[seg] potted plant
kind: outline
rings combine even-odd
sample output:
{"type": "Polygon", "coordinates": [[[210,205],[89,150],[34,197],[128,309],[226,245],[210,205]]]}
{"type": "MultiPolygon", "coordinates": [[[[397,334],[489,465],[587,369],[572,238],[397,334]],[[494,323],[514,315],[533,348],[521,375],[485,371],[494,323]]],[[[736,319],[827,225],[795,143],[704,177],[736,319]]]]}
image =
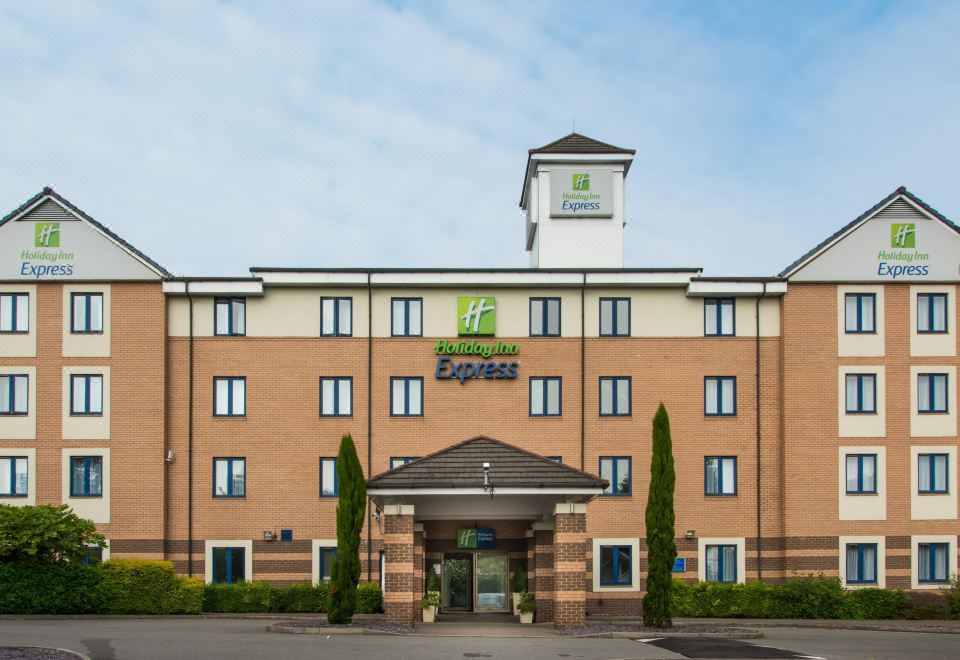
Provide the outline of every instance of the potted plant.
{"type": "Polygon", "coordinates": [[[441,588],[437,573],[431,568],[428,573],[426,589],[427,595],[435,596],[436,600],[436,608],[438,612],[440,608],[441,588]]]}
{"type": "Polygon", "coordinates": [[[513,614],[518,616],[519,612],[518,607],[520,600],[521,594],[526,591],[526,577],[522,567],[518,566],[511,578],[511,584],[513,608],[513,614]]]}
{"type": "Polygon", "coordinates": [[[436,610],[439,605],[439,597],[436,593],[432,592],[425,595],[425,597],[419,602],[423,612],[423,623],[433,623],[435,620],[436,610]]]}
{"type": "Polygon", "coordinates": [[[518,606],[521,624],[532,624],[535,610],[535,602],[534,595],[528,592],[522,592],[518,606]]]}

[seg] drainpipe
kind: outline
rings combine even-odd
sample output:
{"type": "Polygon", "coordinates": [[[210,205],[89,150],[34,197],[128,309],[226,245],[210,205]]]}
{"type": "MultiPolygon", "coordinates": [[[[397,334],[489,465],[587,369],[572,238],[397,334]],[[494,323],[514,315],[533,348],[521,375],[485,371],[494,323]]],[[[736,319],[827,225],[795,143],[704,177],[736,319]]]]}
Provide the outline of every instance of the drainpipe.
{"type": "Polygon", "coordinates": [[[760,335],[760,301],[766,296],[767,282],[762,283],[763,288],[755,303],[756,329],[755,335],[756,399],[756,526],[757,548],[757,580],[762,582],[762,531],[761,508],[761,375],[760,366],[761,358],[760,335]]]}
{"type": "Polygon", "coordinates": [[[187,455],[188,475],[187,493],[188,497],[188,528],[187,533],[188,539],[188,576],[193,577],[193,433],[194,427],[193,420],[194,398],[194,333],[193,324],[194,320],[193,299],[189,291],[189,281],[185,281],[185,291],[189,304],[189,321],[188,358],[188,451],[187,455]]]}
{"type": "Polygon", "coordinates": [[[580,434],[581,438],[580,457],[580,469],[585,471],[585,309],[584,305],[585,301],[586,271],[582,275],[581,300],[580,357],[580,379],[581,399],[580,434]]]}
{"type": "MultiPolygon", "coordinates": [[[[367,272],[368,313],[367,382],[367,431],[368,435],[367,468],[367,479],[372,475],[372,296],[371,273],[367,272]]],[[[371,582],[372,570],[372,552],[371,519],[372,511],[370,498],[367,497],[367,517],[366,521],[367,533],[367,581],[371,582]]]]}

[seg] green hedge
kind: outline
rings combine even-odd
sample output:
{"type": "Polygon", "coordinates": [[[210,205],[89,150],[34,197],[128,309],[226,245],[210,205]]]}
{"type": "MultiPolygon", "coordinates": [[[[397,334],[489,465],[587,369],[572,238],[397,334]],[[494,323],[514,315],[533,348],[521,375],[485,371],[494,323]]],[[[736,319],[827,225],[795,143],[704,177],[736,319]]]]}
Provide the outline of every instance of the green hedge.
{"type": "Polygon", "coordinates": [[[755,582],[744,584],[722,584],[705,582],[692,584],[675,581],[673,590],[672,611],[674,616],[707,617],[829,619],[891,619],[904,617],[907,606],[907,598],[901,590],[872,589],[844,590],[839,579],[816,576],[804,576],[792,579],[780,585],[772,585],[755,582]]]}
{"type": "MultiPolygon", "coordinates": [[[[314,586],[306,583],[295,584],[282,588],[273,586],[264,582],[242,582],[231,584],[209,584],[204,587],[203,609],[207,612],[228,613],[323,613],[327,611],[328,597],[328,586],[325,582],[314,586]]],[[[383,595],[378,584],[374,583],[359,584],[357,598],[357,614],[382,612],[383,595]]]]}
{"type": "Polygon", "coordinates": [[[378,583],[363,583],[358,586],[356,613],[361,614],[365,614],[378,613],[383,611],[383,593],[378,583]]]}
{"type": "Polygon", "coordinates": [[[101,587],[101,572],[98,567],[72,563],[61,563],[39,564],[16,562],[0,563],[0,614],[74,614],[97,613],[102,611],[104,597],[101,587]]]}
{"type": "Polygon", "coordinates": [[[175,575],[172,562],[131,559],[106,561],[101,567],[101,588],[104,595],[103,612],[113,614],[195,614],[202,612],[203,598],[203,584],[198,579],[180,578],[175,575]]]}

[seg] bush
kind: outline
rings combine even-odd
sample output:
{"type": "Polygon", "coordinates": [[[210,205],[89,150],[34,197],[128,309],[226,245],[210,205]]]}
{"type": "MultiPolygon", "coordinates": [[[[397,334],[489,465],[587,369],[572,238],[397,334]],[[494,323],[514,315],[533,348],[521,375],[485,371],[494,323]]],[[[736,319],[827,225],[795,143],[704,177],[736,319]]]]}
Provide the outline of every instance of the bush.
{"type": "Polygon", "coordinates": [[[75,559],[84,555],[91,545],[105,547],[104,537],[97,533],[94,522],[77,517],[67,505],[54,506],[50,505],[22,506],[0,505],[0,563],[52,563],[75,559]]]}
{"type": "Polygon", "coordinates": [[[285,612],[310,613],[321,613],[326,612],[327,607],[328,587],[326,583],[322,582],[314,586],[307,583],[300,583],[291,585],[283,589],[275,589],[274,611],[285,612]]]}
{"type": "Polygon", "coordinates": [[[357,603],[356,612],[362,614],[369,614],[382,612],[383,598],[383,593],[378,583],[369,582],[359,585],[357,592],[357,603]]]}
{"type": "Polygon", "coordinates": [[[110,614],[159,614],[164,613],[163,601],[175,590],[177,584],[172,562],[131,559],[120,559],[104,562],[101,566],[101,586],[104,596],[103,612],[110,614]]]}
{"type": "Polygon", "coordinates": [[[850,618],[852,611],[845,600],[843,587],[839,578],[826,578],[822,576],[796,576],[776,588],[779,593],[778,599],[786,614],[775,618],[824,619],[837,619],[850,618]]]}
{"type": "Polygon", "coordinates": [[[278,590],[266,582],[241,582],[230,584],[209,584],[204,587],[203,610],[207,612],[230,613],[266,613],[278,610],[281,600],[277,594],[278,590]]]}
{"type": "Polygon", "coordinates": [[[96,613],[101,611],[104,598],[100,587],[101,575],[100,567],[65,562],[46,564],[0,562],[0,614],[73,614],[96,613]]]}
{"type": "Polygon", "coordinates": [[[905,614],[908,603],[907,597],[902,590],[891,590],[872,588],[866,588],[849,592],[849,598],[852,604],[853,618],[860,619],[893,619],[902,618],[905,614]]]}
{"type": "Polygon", "coordinates": [[[203,609],[205,586],[203,582],[196,578],[178,578],[172,589],[161,598],[161,614],[201,614],[203,609]]]}
{"type": "Polygon", "coordinates": [[[946,597],[947,611],[949,618],[960,619],[960,575],[955,574],[952,579],[949,587],[943,590],[946,597]]]}

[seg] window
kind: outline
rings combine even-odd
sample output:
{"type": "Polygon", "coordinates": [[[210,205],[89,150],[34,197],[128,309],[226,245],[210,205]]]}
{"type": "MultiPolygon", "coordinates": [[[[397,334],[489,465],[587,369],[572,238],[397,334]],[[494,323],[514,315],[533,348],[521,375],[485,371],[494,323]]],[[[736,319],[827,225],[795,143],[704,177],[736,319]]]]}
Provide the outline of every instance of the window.
{"type": "Polygon", "coordinates": [[[81,556],[81,563],[85,565],[98,564],[103,562],[103,548],[96,546],[87,546],[84,550],[81,556]]]}
{"type": "Polygon", "coordinates": [[[876,413],[876,374],[846,374],[845,379],[845,407],[846,413],[851,414],[876,413]]]}
{"type": "Polygon", "coordinates": [[[242,547],[213,547],[212,552],[213,565],[212,576],[212,582],[230,584],[245,581],[245,555],[246,549],[242,547]]]}
{"type": "Polygon", "coordinates": [[[245,389],[246,381],[245,377],[214,377],[214,416],[245,416],[245,389]]]}
{"type": "Polygon", "coordinates": [[[1,374],[0,379],[0,415],[26,415],[28,411],[28,376],[20,374],[1,374]]]}
{"type": "Polygon", "coordinates": [[[223,498],[240,498],[245,497],[245,458],[214,458],[214,497],[223,498]]]}
{"type": "Polygon", "coordinates": [[[849,334],[867,334],[876,332],[876,320],[875,316],[876,302],[876,295],[872,293],[846,293],[845,298],[845,332],[849,334]]]}
{"type": "Polygon", "coordinates": [[[948,494],[948,454],[918,454],[918,492],[924,494],[948,494]]]}
{"type": "Polygon", "coordinates": [[[0,333],[25,333],[29,331],[29,296],[25,293],[14,293],[12,294],[0,294],[0,333]]]}
{"type": "Polygon", "coordinates": [[[352,377],[330,377],[320,379],[321,388],[320,395],[320,416],[352,416],[352,377]]]}
{"type": "Polygon", "coordinates": [[[926,374],[920,373],[918,377],[918,412],[923,413],[947,413],[947,374],[926,374]]]}
{"type": "Polygon", "coordinates": [[[550,298],[530,298],[530,336],[560,336],[560,298],[554,297],[550,298]]]}
{"type": "Polygon", "coordinates": [[[18,457],[0,456],[0,497],[26,497],[28,493],[28,457],[18,457]]]}
{"type": "Polygon", "coordinates": [[[919,293],[917,300],[917,333],[947,333],[947,294],[941,293],[919,293]]]}
{"type": "Polygon", "coordinates": [[[245,298],[215,298],[215,319],[214,324],[216,336],[245,336],[245,298]]]}
{"type": "Polygon", "coordinates": [[[631,461],[630,457],[617,456],[600,456],[600,477],[608,481],[608,485],[602,493],[607,496],[629,496],[631,493],[631,461]]]}
{"type": "Polygon", "coordinates": [[[321,336],[352,336],[352,297],[321,297],[321,336]]]}
{"type": "Polygon", "coordinates": [[[386,582],[385,568],[386,564],[386,552],[381,550],[379,553],[379,579],[381,591],[385,592],[386,582]]]}
{"type": "Polygon", "coordinates": [[[71,402],[70,415],[101,415],[103,411],[103,375],[71,375],[71,402]]]}
{"type": "Polygon", "coordinates": [[[949,543],[919,543],[918,548],[918,582],[923,583],[944,583],[948,581],[948,565],[949,543]]]}
{"type": "Polygon", "coordinates": [[[736,412],[736,378],[724,376],[707,376],[705,380],[705,416],[734,416],[736,412]]]}
{"type": "Polygon", "coordinates": [[[392,298],[392,336],[422,336],[422,298],[392,298]]]}
{"type": "Polygon", "coordinates": [[[71,293],[71,315],[72,319],[71,332],[75,334],[98,333],[103,333],[103,293],[71,293]]]}
{"type": "Polygon", "coordinates": [[[632,586],[632,546],[600,546],[600,586],[632,586]]]}
{"type": "Polygon", "coordinates": [[[630,316],[630,298],[600,298],[600,336],[629,336],[631,331],[630,316]]]}
{"type": "Polygon", "coordinates": [[[708,582],[737,583],[737,545],[708,545],[705,547],[706,553],[705,577],[708,582]]]}
{"type": "Polygon", "coordinates": [[[320,458],[320,497],[338,497],[338,491],[337,458],[320,458]]]}
{"type": "Polygon", "coordinates": [[[846,484],[846,494],[877,494],[877,454],[849,454],[845,456],[846,484]]]}
{"type": "Polygon", "coordinates": [[[731,496],[737,494],[736,476],[736,457],[726,456],[707,456],[705,460],[705,494],[709,496],[731,496]]]}
{"type": "Polygon", "coordinates": [[[332,568],[333,562],[337,555],[337,548],[333,547],[321,547],[317,548],[318,554],[318,565],[319,569],[318,582],[330,582],[332,575],[332,568]]]}
{"type": "Polygon", "coordinates": [[[704,336],[735,336],[735,300],[728,298],[705,298],[704,303],[704,336]]]}
{"type": "Polygon", "coordinates": [[[391,382],[391,416],[423,416],[423,377],[392,377],[391,382]]]}
{"type": "Polygon", "coordinates": [[[631,416],[631,377],[600,377],[600,416],[631,416]]]}
{"type": "Polygon", "coordinates": [[[84,456],[80,457],[71,457],[70,493],[72,497],[98,497],[102,495],[103,460],[101,456],[84,456]]]}
{"type": "Polygon", "coordinates": [[[561,377],[531,377],[529,389],[530,403],[529,408],[531,416],[560,416],[562,411],[561,392],[561,377]]]}
{"type": "Polygon", "coordinates": [[[852,543],[846,545],[846,583],[851,584],[877,584],[877,543],[852,543]]]}
{"type": "Polygon", "coordinates": [[[389,465],[391,470],[411,462],[415,460],[420,457],[391,457],[389,465]]]}
{"type": "Polygon", "coordinates": [[[562,463],[562,456],[555,455],[553,456],[547,456],[546,458],[558,463],[562,463]]]}

